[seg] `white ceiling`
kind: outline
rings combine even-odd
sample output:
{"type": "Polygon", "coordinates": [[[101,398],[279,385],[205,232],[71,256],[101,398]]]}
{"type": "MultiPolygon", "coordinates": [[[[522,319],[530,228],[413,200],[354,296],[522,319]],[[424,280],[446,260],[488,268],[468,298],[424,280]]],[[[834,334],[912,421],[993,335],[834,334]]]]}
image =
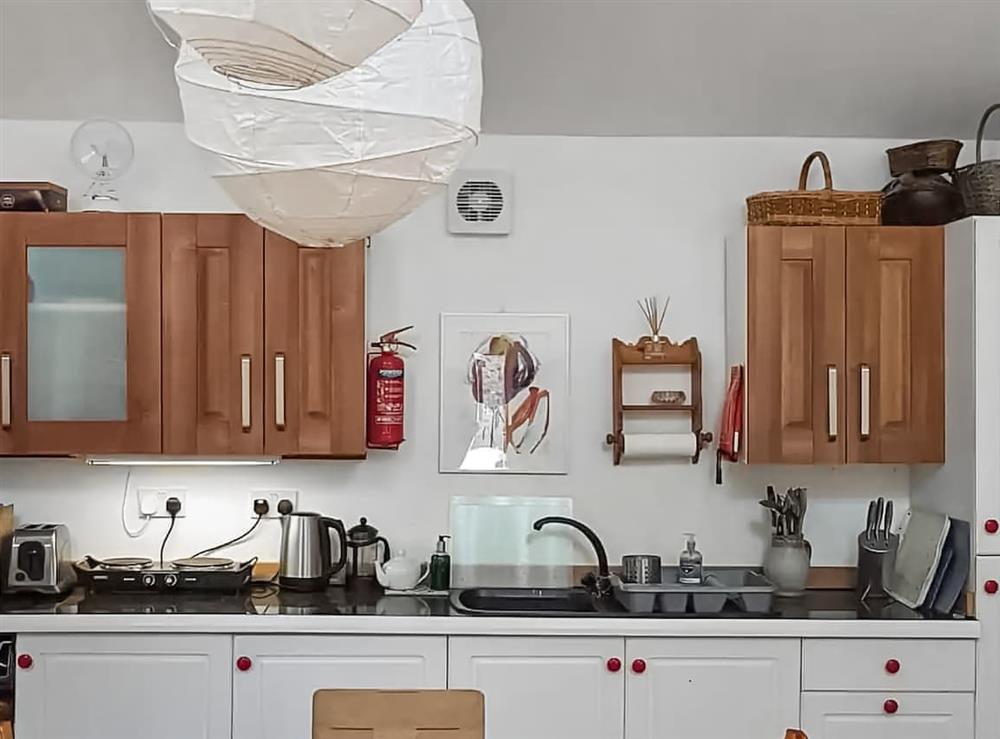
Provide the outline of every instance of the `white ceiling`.
{"type": "MultiPolygon", "coordinates": [[[[494,133],[609,135],[768,135],[972,138],[984,107],[1000,99],[1000,0],[468,0],[477,17],[485,55],[484,129],[494,133]]],[[[181,120],[171,67],[174,54],[151,24],[142,0],[0,0],[0,117],[78,119],[101,114],[125,120],[181,120]]]]}

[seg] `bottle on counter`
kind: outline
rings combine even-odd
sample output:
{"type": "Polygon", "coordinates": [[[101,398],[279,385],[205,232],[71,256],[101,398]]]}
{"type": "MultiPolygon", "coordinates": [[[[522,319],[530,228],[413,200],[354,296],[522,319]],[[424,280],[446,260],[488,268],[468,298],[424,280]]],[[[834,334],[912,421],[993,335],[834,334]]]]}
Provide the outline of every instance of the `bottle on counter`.
{"type": "Polygon", "coordinates": [[[703,559],[702,555],[696,548],[695,534],[691,533],[686,533],[686,545],[684,550],[680,553],[679,562],[679,571],[678,582],[682,584],[702,584],[703,578],[703,559]]]}
{"type": "Polygon", "coordinates": [[[447,552],[446,540],[451,536],[444,535],[440,535],[437,542],[436,549],[430,560],[429,571],[429,585],[432,590],[441,591],[450,589],[450,573],[451,563],[450,556],[447,552]]]}

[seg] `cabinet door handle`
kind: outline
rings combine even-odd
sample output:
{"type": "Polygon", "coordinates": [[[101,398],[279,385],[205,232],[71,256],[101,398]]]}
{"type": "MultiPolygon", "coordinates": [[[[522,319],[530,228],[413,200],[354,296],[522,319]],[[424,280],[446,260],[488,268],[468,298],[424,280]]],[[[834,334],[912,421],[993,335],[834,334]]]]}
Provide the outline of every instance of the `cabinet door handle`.
{"type": "Polygon", "coordinates": [[[240,360],[241,366],[241,422],[243,431],[248,431],[251,427],[251,359],[249,355],[243,355],[240,360]]]}
{"type": "Polygon", "coordinates": [[[285,356],[282,352],[275,354],[275,425],[279,430],[283,430],[286,424],[285,371],[285,356]]]}
{"type": "Polygon", "coordinates": [[[865,364],[860,365],[860,435],[862,440],[867,440],[870,438],[871,386],[871,368],[865,364]]]}
{"type": "Polygon", "coordinates": [[[0,427],[7,429],[11,427],[11,357],[9,353],[0,354],[0,427]]]}
{"type": "Polygon", "coordinates": [[[838,434],[838,398],[837,375],[837,368],[833,365],[827,366],[827,379],[828,385],[827,389],[828,401],[828,437],[830,441],[836,441],[838,434]]]}

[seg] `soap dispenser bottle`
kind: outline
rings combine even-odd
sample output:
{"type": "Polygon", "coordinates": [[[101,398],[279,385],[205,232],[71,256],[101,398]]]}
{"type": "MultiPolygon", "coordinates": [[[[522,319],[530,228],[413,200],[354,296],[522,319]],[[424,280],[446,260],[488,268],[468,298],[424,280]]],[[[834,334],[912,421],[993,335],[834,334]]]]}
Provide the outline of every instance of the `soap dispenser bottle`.
{"type": "Polygon", "coordinates": [[[450,587],[450,571],[451,565],[450,556],[447,552],[446,541],[450,537],[446,535],[440,535],[437,543],[435,552],[430,559],[429,572],[429,585],[431,590],[440,591],[448,590],[450,587]]]}
{"type": "Polygon", "coordinates": [[[680,553],[679,562],[679,571],[678,582],[682,584],[702,584],[703,580],[703,559],[702,555],[696,548],[695,534],[691,533],[686,533],[686,545],[684,550],[680,553]]]}

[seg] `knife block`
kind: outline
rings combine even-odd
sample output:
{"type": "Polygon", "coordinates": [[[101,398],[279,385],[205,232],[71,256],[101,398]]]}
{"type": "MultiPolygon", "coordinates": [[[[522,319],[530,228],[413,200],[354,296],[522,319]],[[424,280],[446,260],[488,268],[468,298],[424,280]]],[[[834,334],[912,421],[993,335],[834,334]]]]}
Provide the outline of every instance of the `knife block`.
{"type": "Polygon", "coordinates": [[[896,554],[899,542],[899,536],[895,534],[890,535],[887,549],[874,549],[867,546],[865,532],[861,532],[858,536],[858,558],[856,591],[861,601],[870,598],[884,598],[888,597],[885,587],[889,583],[894,567],[896,554]]]}

